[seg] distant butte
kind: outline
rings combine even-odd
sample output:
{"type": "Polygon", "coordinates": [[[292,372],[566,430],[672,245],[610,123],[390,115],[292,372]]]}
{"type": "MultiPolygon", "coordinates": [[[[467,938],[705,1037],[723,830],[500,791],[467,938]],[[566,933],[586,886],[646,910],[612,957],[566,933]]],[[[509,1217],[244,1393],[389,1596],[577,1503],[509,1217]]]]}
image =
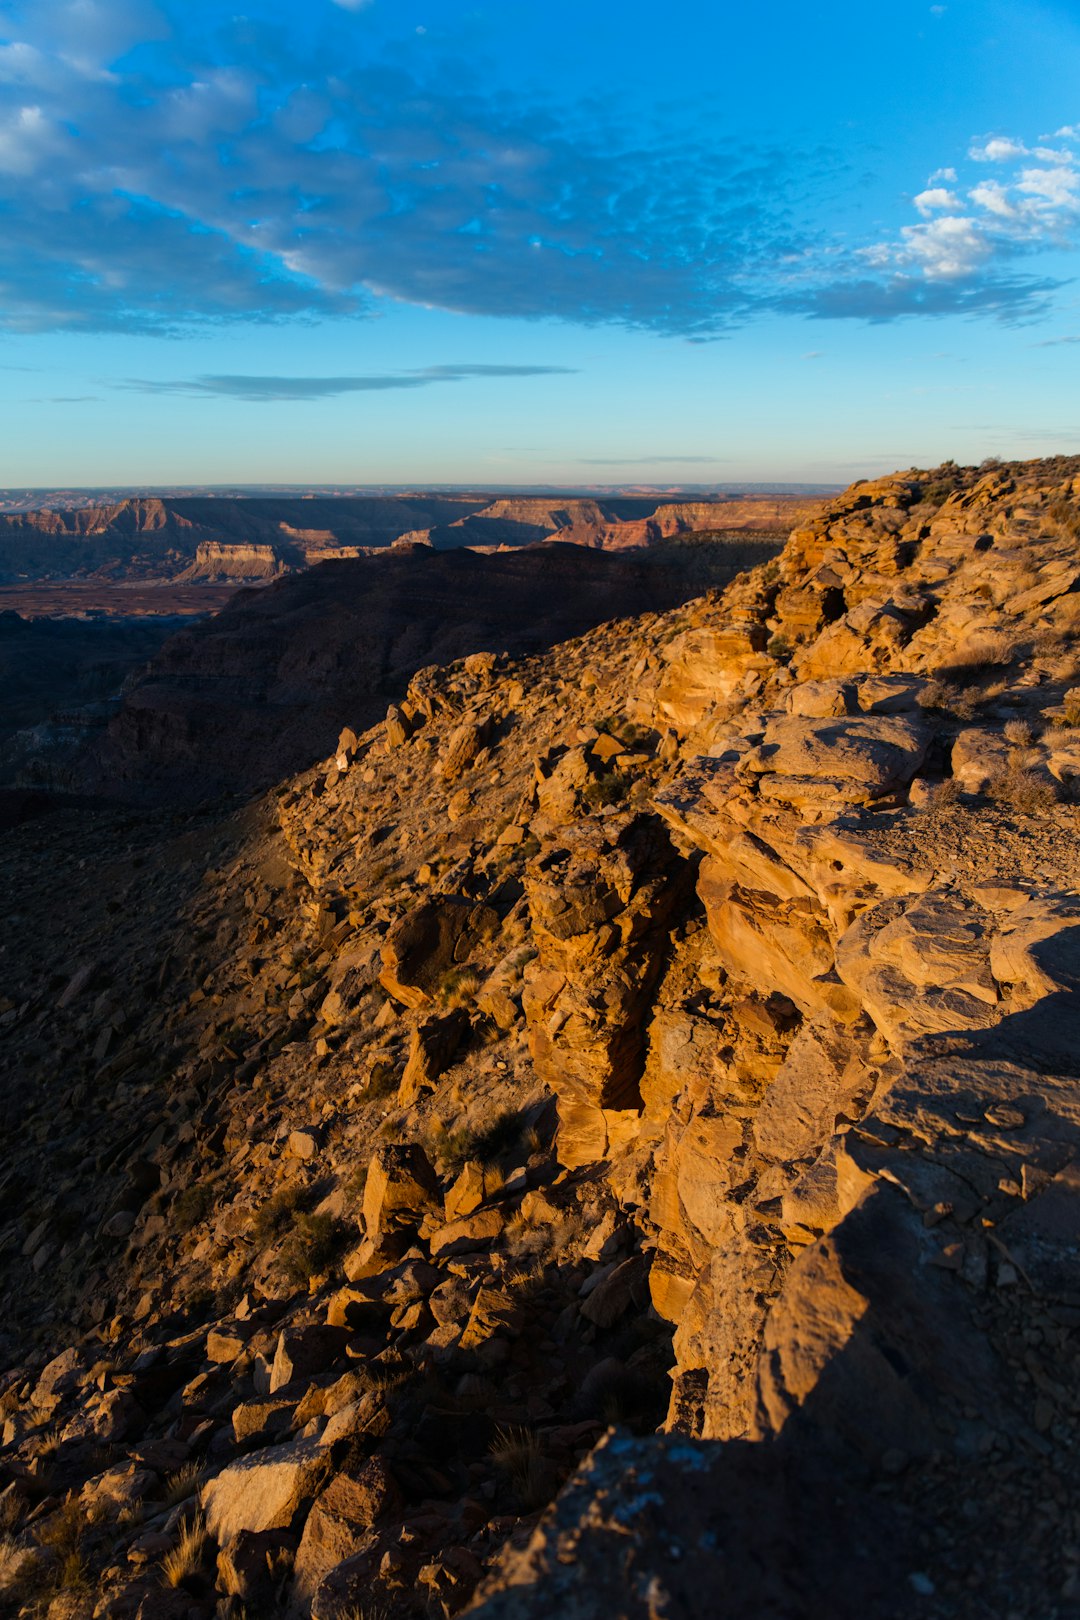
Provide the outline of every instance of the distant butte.
{"type": "Polygon", "coordinates": [[[132,497],[110,504],[0,512],[0,586],[19,586],[42,580],[96,579],[102,582],[260,582],[325,561],[354,557],[404,541],[445,549],[518,547],[556,538],[603,550],[651,545],[678,533],[720,531],[786,534],[797,523],[809,521],[821,506],[820,497],[771,493],[698,499],[602,496],[503,496],[454,494],[330,497],[132,497]]]}

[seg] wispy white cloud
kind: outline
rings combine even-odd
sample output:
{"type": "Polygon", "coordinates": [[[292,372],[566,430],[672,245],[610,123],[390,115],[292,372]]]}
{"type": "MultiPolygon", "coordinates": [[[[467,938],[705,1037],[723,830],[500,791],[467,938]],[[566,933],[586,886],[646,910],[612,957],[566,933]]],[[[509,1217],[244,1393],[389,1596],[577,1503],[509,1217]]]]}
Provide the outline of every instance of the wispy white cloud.
{"type": "Polygon", "coordinates": [[[1048,287],[1031,284],[1027,301],[1021,291],[1024,282],[1004,268],[1012,262],[1045,251],[1072,247],[1080,230],[1080,164],[1072,148],[1031,147],[1015,137],[995,136],[974,141],[967,154],[973,163],[996,165],[1000,173],[963,184],[954,165],[936,172],[935,181],[950,175],[950,188],[932,184],[912,199],[921,221],[902,226],[895,237],[862,250],[860,257],[882,277],[891,274],[901,282],[919,275],[932,284],[948,284],[973,294],[983,287],[1001,292],[1011,283],[1018,297],[1008,301],[1015,310],[1037,308],[1048,287]]]}

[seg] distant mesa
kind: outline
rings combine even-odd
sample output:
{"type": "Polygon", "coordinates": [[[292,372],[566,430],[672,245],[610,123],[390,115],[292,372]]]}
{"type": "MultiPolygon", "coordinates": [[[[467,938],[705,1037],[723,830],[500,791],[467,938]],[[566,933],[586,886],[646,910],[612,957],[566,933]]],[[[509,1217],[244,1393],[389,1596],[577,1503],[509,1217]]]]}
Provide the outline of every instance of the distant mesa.
{"type": "Polygon", "coordinates": [[[503,496],[482,493],[419,495],[206,497],[135,496],[110,504],[0,512],[0,585],[69,580],[263,583],[283,573],[368,554],[395,545],[421,544],[439,550],[517,548],[558,539],[600,550],[621,550],[651,545],[680,534],[699,532],[752,532],[782,534],[815,516],[821,500],[806,496],[775,494],[680,500],[653,496],[503,496]]]}

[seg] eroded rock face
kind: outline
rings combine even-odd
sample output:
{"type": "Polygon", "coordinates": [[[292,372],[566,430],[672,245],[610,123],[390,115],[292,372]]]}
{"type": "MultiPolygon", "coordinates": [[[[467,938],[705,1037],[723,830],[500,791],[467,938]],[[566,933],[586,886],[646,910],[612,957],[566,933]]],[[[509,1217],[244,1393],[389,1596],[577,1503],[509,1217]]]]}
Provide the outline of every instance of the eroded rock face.
{"type": "Polygon", "coordinates": [[[530,1050],[539,1075],[558,1096],[560,1117],[560,1157],[569,1167],[601,1159],[638,1110],[650,993],[662,968],[672,921],[686,888],[686,873],[663,829],[652,817],[612,817],[574,829],[562,846],[538,856],[525,878],[530,917],[538,954],[526,971],[522,1005],[529,1031],[530,1050]]]}

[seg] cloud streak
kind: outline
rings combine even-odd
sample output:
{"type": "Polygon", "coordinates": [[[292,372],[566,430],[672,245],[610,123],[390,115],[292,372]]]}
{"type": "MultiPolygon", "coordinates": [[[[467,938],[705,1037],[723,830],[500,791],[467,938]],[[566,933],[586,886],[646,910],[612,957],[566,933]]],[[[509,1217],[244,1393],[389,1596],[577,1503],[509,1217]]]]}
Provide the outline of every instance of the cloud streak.
{"type": "Polygon", "coordinates": [[[120,387],[141,393],[224,398],[254,402],[294,402],[339,397],[343,395],[424,388],[436,384],[482,378],[497,379],[575,374],[574,369],[556,366],[467,364],[459,366],[439,365],[410,372],[365,375],[312,377],[236,374],[208,374],[190,379],[129,379],[120,387]]]}

